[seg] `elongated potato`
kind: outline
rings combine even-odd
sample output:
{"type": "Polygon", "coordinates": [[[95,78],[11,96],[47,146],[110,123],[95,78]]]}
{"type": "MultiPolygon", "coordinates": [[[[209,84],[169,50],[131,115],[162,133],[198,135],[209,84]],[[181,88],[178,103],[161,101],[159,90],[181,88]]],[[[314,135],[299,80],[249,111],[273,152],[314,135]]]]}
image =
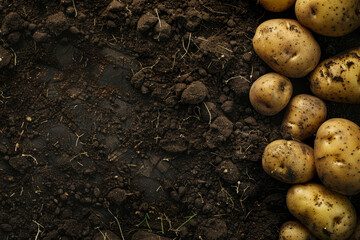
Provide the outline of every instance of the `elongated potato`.
{"type": "Polygon", "coordinates": [[[299,78],[304,77],[316,67],[320,59],[321,52],[320,47],[310,32],[295,20],[289,19],[271,19],[260,24],[256,30],[253,40],[253,46],[255,51],[262,60],[269,65],[272,69],[281,74],[288,77],[299,78]]]}
{"type": "Polygon", "coordinates": [[[296,16],[299,22],[306,27],[319,34],[327,36],[334,37],[343,36],[357,29],[360,25],[360,0],[297,0],[295,6],[295,10],[296,16]]]}
{"type": "Polygon", "coordinates": [[[295,4],[295,0],[259,0],[260,4],[268,11],[275,12],[281,12],[286,10],[295,4]]]}
{"type": "Polygon", "coordinates": [[[302,184],[292,186],[288,191],[286,201],[287,206],[291,214],[299,220],[314,235],[319,239],[338,240],[346,240],[354,232],[356,225],[357,218],[355,209],[347,197],[332,191],[322,185],[314,183],[302,184]]]}
{"type": "Polygon", "coordinates": [[[316,240],[316,239],[305,226],[303,226],[300,222],[296,221],[287,221],[281,226],[279,236],[279,240],[316,240]]]}
{"type": "Polygon", "coordinates": [[[317,131],[314,146],[315,166],[320,179],[325,186],[337,192],[347,195],[353,195],[360,192],[360,127],[352,121],[341,118],[333,118],[324,122],[317,131]]]}
{"type": "Polygon", "coordinates": [[[325,103],[320,99],[314,96],[306,94],[301,94],[294,97],[290,102],[287,107],[283,121],[281,127],[284,132],[290,134],[293,139],[304,140],[310,137],[315,134],[320,125],[325,121],[327,114],[327,109],[325,103]]]}
{"type": "Polygon", "coordinates": [[[270,116],[274,115],[280,112],[288,103],[292,95],[293,89],[291,81],[287,78],[277,73],[269,73],[262,76],[256,80],[253,84],[250,89],[249,96],[250,101],[255,110],[261,114],[265,115],[270,116]]]}
{"type": "Polygon", "coordinates": [[[325,60],[319,64],[309,77],[311,90],[315,95],[323,99],[343,103],[360,103],[360,46],[325,60]]]}
{"type": "Polygon", "coordinates": [[[278,180],[283,182],[292,184],[299,183],[304,183],[310,181],[316,174],[314,159],[314,154],[313,149],[309,146],[303,143],[295,141],[279,140],[275,140],[266,146],[262,158],[262,165],[265,172],[274,178],[278,180]]]}

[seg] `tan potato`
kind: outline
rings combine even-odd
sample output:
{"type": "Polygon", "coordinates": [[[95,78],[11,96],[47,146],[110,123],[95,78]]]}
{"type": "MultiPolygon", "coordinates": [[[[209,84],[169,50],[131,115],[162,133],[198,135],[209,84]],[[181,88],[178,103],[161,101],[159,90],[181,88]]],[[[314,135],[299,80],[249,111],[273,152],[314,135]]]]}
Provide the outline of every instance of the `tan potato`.
{"type": "Polygon", "coordinates": [[[291,81],[287,78],[277,73],[269,73],[262,76],[256,80],[253,84],[250,89],[249,95],[250,101],[255,110],[261,114],[265,115],[270,116],[274,115],[280,112],[288,103],[292,95],[293,89],[291,81]]]}
{"type": "Polygon", "coordinates": [[[287,107],[283,121],[281,127],[284,132],[290,134],[292,138],[302,141],[310,137],[315,134],[320,125],[325,121],[327,114],[327,109],[325,103],[320,99],[314,96],[306,94],[301,94],[294,97],[290,102],[287,107]]]}
{"type": "Polygon", "coordinates": [[[346,195],[353,195],[360,192],[360,127],[356,124],[349,120],[341,118],[334,118],[324,122],[317,131],[314,147],[315,166],[320,179],[327,188],[346,195]]]}
{"type": "Polygon", "coordinates": [[[296,16],[299,22],[306,27],[319,34],[327,36],[334,37],[343,36],[357,29],[360,25],[360,0],[297,0],[295,6],[295,10],[296,16]]]}
{"type": "Polygon", "coordinates": [[[296,20],[288,19],[271,19],[260,24],[256,30],[253,40],[253,46],[255,51],[262,60],[269,65],[272,69],[281,74],[288,77],[299,78],[304,77],[316,67],[320,59],[321,51],[319,45],[313,37],[309,30],[300,25],[296,20]]]}
{"type": "Polygon", "coordinates": [[[360,220],[358,216],[358,220],[355,231],[353,233],[351,236],[348,240],[360,240],[360,220]]]}
{"type": "Polygon", "coordinates": [[[337,240],[346,240],[354,232],[356,225],[357,218],[355,209],[347,197],[332,191],[322,185],[314,183],[302,184],[292,186],[288,191],[286,201],[287,206],[291,214],[295,217],[315,236],[320,239],[337,240]]]}
{"type": "Polygon", "coordinates": [[[262,158],[262,164],[264,171],[272,177],[278,180],[283,182],[292,184],[299,183],[304,183],[310,181],[316,174],[314,159],[314,153],[312,147],[300,142],[295,141],[281,140],[275,140],[266,146],[262,158]]]}
{"type": "Polygon", "coordinates": [[[357,47],[325,60],[318,65],[309,77],[311,90],[315,95],[323,99],[343,103],[360,103],[360,47],[357,47]]]}
{"type": "Polygon", "coordinates": [[[295,4],[295,0],[259,0],[260,3],[263,7],[265,9],[268,11],[275,12],[281,12],[286,10],[295,4]]]}
{"type": "Polygon", "coordinates": [[[281,226],[279,236],[279,240],[316,240],[316,239],[310,232],[307,228],[303,226],[300,222],[296,221],[287,221],[281,226]]]}

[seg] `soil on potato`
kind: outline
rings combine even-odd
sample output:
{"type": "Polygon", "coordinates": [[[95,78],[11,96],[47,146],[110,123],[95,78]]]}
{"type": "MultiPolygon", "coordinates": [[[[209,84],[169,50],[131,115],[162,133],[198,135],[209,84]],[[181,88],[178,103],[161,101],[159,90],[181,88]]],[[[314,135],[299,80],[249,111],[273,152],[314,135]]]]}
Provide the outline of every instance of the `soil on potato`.
{"type": "MultiPolygon", "coordinates": [[[[262,152],[266,145],[276,139],[284,138],[279,129],[283,112],[273,117],[264,117],[255,112],[248,101],[249,86],[261,75],[271,71],[253,52],[251,40],[257,25],[266,19],[280,17],[293,17],[293,9],[281,14],[266,13],[254,0],[233,1],[229,0],[154,1],[136,0],[112,1],[46,0],[0,0],[1,37],[0,58],[0,239],[216,239],[277,239],[279,228],[284,221],[293,219],[286,208],[285,197],[289,186],[272,179],[261,168],[262,152]]],[[[315,36],[322,46],[322,59],[359,44],[360,34],[358,30],[348,36],[335,39],[315,36]]],[[[329,117],[345,117],[360,124],[360,112],[357,105],[327,103],[329,117]]],[[[293,79],[295,94],[309,92],[307,79],[293,79]]],[[[354,196],[352,200],[357,206],[359,197],[354,196]]]]}

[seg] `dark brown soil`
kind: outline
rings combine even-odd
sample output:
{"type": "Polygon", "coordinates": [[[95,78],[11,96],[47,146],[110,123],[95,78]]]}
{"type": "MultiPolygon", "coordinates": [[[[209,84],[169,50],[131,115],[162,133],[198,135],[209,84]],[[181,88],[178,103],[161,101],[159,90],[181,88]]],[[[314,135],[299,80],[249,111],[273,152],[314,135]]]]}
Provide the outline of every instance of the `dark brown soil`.
{"type": "MultiPolygon", "coordinates": [[[[1,38],[0,59],[0,239],[105,239],[104,235],[112,239],[178,239],[277,239],[279,228],[284,221],[292,219],[285,205],[285,195],[289,186],[272,179],[261,169],[261,153],[269,142],[283,137],[278,128],[284,113],[271,117],[263,117],[254,111],[248,101],[248,92],[252,82],[270,70],[253,52],[251,40],[257,25],[266,19],[278,17],[293,17],[292,10],[279,14],[266,13],[254,0],[164,1],[126,0],[122,1],[58,0],[0,0],[1,38]]],[[[321,45],[324,58],[359,44],[360,34],[358,30],[346,37],[333,39],[315,36],[321,45]]],[[[359,106],[328,103],[329,117],[345,117],[360,124],[359,106]]],[[[307,79],[293,80],[296,94],[309,92],[307,79]]],[[[352,200],[357,205],[359,199],[356,195],[352,200]]]]}

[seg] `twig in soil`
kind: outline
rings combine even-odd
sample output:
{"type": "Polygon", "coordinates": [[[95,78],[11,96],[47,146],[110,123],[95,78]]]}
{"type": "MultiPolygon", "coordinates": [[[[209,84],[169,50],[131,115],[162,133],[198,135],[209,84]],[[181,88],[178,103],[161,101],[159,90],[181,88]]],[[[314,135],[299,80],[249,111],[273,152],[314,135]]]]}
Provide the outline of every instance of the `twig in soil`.
{"type": "Polygon", "coordinates": [[[225,84],[229,84],[227,83],[233,79],[238,78],[240,78],[250,83],[250,81],[244,77],[240,75],[236,76],[235,76],[228,78],[230,79],[225,80],[225,84]]]}
{"type": "Polygon", "coordinates": [[[153,65],[146,67],[141,68],[139,71],[140,72],[146,69],[153,69],[159,62],[161,58],[159,56],[156,61],[153,65]]]}
{"type": "Polygon", "coordinates": [[[176,60],[176,56],[179,51],[180,53],[180,49],[178,49],[173,56],[173,61],[172,65],[171,72],[173,72],[175,66],[176,60]]]}
{"type": "Polygon", "coordinates": [[[223,187],[221,183],[220,182],[221,192],[224,192],[226,196],[226,204],[229,204],[233,209],[235,205],[233,200],[231,196],[228,191],[224,188],[223,187]]]}
{"type": "Polygon", "coordinates": [[[212,116],[210,111],[206,103],[204,102],[203,102],[207,111],[209,115],[209,123],[207,124],[211,125],[212,120],[212,116]]]}
{"type": "Polygon", "coordinates": [[[22,154],[23,157],[31,157],[33,160],[36,166],[37,164],[38,166],[38,162],[36,158],[30,154],[22,154]]]}
{"type": "Polygon", "coordinates": [[[249,196],[245,196],[244,198],[244,195],[246,191],[249,187],[248,184],[245,189],[244,189],[240,198],[240,203],[243,211],[245,212],[245,207],[243,203],[248,197],[249,196]]]}
{"type": "Polygon", "coordinates": [[[253,69],[254,71],[253,67],[253,63],[251,67],[250,79],[252,80],[253,78],[253,69]]]}
{"type": "Polygon", "coordinates": [[[135,226],[139,227],[143,222],[145,222],[148,228],[147,230],[146,228],[146,230],[151,232],[152,230],[148,221],[150,218],[148,214],[149,213],[146,213],[144,218],[140,223],[135,226]]]}
{"type": "Polygon", "coordinates": [[[75,144],[76,148],[78,145],[78,143],[80,139],[84,134],[84,133],[80,135],[79,136],[76,132],[75,134],[77,137],[75,144]]]}
{"type": "Polygon", "coordinates": [[[155,7],[155,12],[157,16],[159,22],[160,30],[162,27],[161,22],[158,12],[158,11],[155,7]]]}
{"type": "Polygon", "coordinates": [[[75,13],[75,17],[77,17],[78,13],[76,7],[75,2],[76,1],[72,0],[72,2],[74,9],[75,13]]]}
{"type": "MultiPolygon", "coordinates": [[[[2,90],[0,90],[0,97],[3,99],[8,99],[12,97],[8,97],[4,96],[4,94],[2,90]]],[[[4,101],[2,100],[0,100],[1,103],[4,103],[4,101]]]]}
{"type": "Polygon", "coordinates": [[[216,11],[208,7],[204,4],[202,0],[199,0],[200,4],[205,8],[211,12],[214,13],[223,15],[227,15],[228,13],[216,11]]]}
{"type": "Polygon", "coordinates": [[[45,228],[43,226],[34,220],[32,220],[37,226],[37,233],[35,237],[35,240],[38,240],[38,238],[41,232],[42,232],[41,229],[41,228],[45,228]]]}
{"type": "Polygon", "coordinates": [[[132,11],[127,7],[130,5],[126,5],[125,9],[128,11],[130,16],[132,16],[132,11]]]}
{"type": "Polygon", "coordinates": [[[122,238],[122,240],[125,240],[124,237],[121,226],[117,217],[111,212],[109,208],[108,209],[109,213],[114,217],[116,221],[122,238]]]}
{"type": "Polygon", "coordinates": [[[249,179],[250,180],[255,181],[255,179],[251,177],[250,176],[248,173],[248,169],[246,168],[245,172],[247,176],[249,179]]]}
{"type": "Polygon", "coordinates": [[[190,57],[191,57],[188,52],[191,41],[191,36],[192,36],[190,32],[187,46],[185,49],[185,43],[183,38],[182,41],[182,45],[185,51],[185,52],[181,57],[180,59],[184,58],[184,56],[188,54],[190,57]]]}
{"type": "Polygon", "coordinates": [[[76,158],[82,155],[84,155],[88,157],[88,153],[87,152],[83,152],[81,153],[80,153],[76,155],[70,159],[70,162],[76,158]]]}
{"type": "Polygon", "coordinates": [[[12,49],[14,48],[10,48],[11,52],[12,51],[14,55],[14,66],[18,65],[17,64],[17,57],[16,52],[12,49]]]}

